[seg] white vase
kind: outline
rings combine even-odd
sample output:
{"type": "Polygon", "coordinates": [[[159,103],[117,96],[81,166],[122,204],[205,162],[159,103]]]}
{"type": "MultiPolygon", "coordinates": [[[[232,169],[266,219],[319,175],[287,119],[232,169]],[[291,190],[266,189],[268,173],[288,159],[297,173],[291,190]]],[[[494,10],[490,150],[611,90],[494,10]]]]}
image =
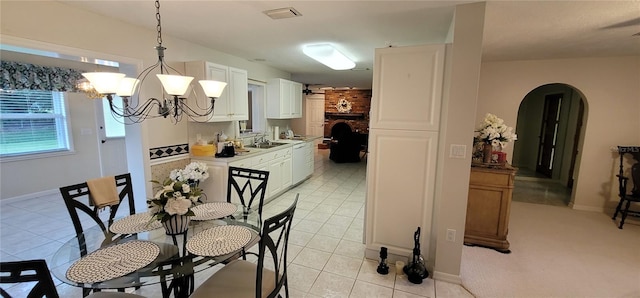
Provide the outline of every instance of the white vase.
{"type": "Polygon", "coordinates": [[[180,215],[171,216],[167,221],[162,223],[165,229],[167,235],[176,235],[185,233],[188,229],[191,218],[190,216],[180,215]]]}

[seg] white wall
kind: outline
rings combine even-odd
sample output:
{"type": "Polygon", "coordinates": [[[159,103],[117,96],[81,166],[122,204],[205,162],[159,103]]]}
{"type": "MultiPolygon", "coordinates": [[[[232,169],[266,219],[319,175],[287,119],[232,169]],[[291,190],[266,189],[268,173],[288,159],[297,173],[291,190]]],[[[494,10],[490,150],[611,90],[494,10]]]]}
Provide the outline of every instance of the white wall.
{"type": "Polygon", "coordinates": [[[73,154],[52,157],[14,161],[4,161],[0,164],[1,180],[0,197],[3,199],[17,197],[21,195],[43,192],[71,184],[80,183],[89,179],[100,177],[99,159],[97,155],[98,149],[98,142],[95,129],[95,114],[93,101],[87,99],[85,95],[77,93],[66,92],[65,97],[69,102],[71,126],[74,149],[73,154]],[[81,134],[81,128],[91,128],[92,134],[81,134]]]}
{"type": "MultiPolygon", "coordinates": [[[[156,31],[134,26],[100,15],[92,13],[54,1],[2,1],[2,8],[0,12],[0,35],[14,37],[86,51],[95,52],[97,58],[126,57],[130,60],[141,61],[144,66],[153,65],[157,60],[156,52],[153,48],[156,44],[156,31]],[[34,22],[26,20],[39,20],[34,22]]],[[[247,70],[250,79],[266,82],[271,77],[289,78],[291,74],[235,56],[213,50],[163,34],[163,45],[168,48],[165,53],[165,59],[172,63],[199,60],[206,60],[247,70]]],[[[134,131],[139,132],[135,152],[137,162],[129,162],[130,166],[134,165],[138,168],[144,168],[144,173],[134,176],[134,184],[147,183],[146,193],[151,193],[151,177],[147,149],[155,147],[188,143],[187,122],[174,124],[167,119],[159,118],[145,121],[140,125],[136,125],[134,131]]],[[[14,176],[24,178],[16,182],[26,184],[13,186],[17,191],[6,195],[14,196],[27,194],[29,190],[33,192],[86,180],[87,176],[75,177],[65,176],[41,189],[32,185],[32,181],[23,177],[29,177],[28,167],[15,166],[25,171],[14,171],[14,176]]],[[[148,80],[143,93],[148,97],[159,97],[160,84],[154,80],[148,80]]],[[[74,163],[67,162],[51,168],[64,167],[74,163]]],[[[93,112],[87,108],[80,113],[88,115],[93,112]]],[[[50,171],[47,176],[56,175],[56,171],[50,171]]],[[[3,200],[5,184],[3,180],[3,200]]],[[[3,167],[3,179],[6,172],[3,167]]]]}
{"type": "MultiPolygon", "coordinates": [[[[501,116],[506,123],[515,124],[520,103],[527,93],[539,86],[551,83],[561,83],[571,85],[583,93],[585,102],[584,137],[579,145],[580,152],[575,171],[576,180],[572,194],[573,208],[584,210],[599,211],[614,207],[617,198],[612,195],[612,189],[617,187],[612,178],[615,173],[615,165],[617,154],[611,152],[611,148],[619,144],[640,145],[640,119],[638,115],[640,108],[640,56],[631,57],[587,58],[531,61],[483,62],[476,114],[476,120],[482,119],[485,113],[490,112],[501,116]]],[[[512,156],[512,145],[505,150],[512,156]]]]}
{"type": "Polygon", "coordinates": [[[436,261],[428,266],[434,266],[434,278],[456,283],[461,282],[459,277],[466,217],[466,212],[474,126],[475,128],[474,115],[480,72],[481,50],[485,8],[485,3],[475,3],[456,6],[454,20],[454,42],[447,50],[443,103],[441,115],[441,136],[439,146],[436,190],[434,204],[434,221],[428,259],[436,261]],[[449,158],[449,149],[451,145],[467,145],[466,158],[449,158]],[[445,241],[446,229],[456,230],[456,241],[445,241]]]}

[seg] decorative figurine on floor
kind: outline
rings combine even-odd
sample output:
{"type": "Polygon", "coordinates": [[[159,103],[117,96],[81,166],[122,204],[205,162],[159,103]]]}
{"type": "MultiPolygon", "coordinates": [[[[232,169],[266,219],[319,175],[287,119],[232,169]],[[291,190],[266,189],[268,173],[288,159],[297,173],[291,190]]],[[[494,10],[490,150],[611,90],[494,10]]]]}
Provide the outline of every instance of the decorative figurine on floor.
{"type": "Polygon", "coordinates": [[[414,234],[414,241],[413,258],[411,262],[403,268],[404,273],[407,274],[408,280],[415,284],[421,284],[423,279],[428,277],[429,273],[426,269],[423,259],[420,252],[420,245],[419,241],[420,235],[420,228],[419,226],[414,234]]]}
{"type": "Polygon", "coordinates": [[[380,258],[381,258],[378,268],[377,266],[377,271],[380,275],[381,274],[385,275],[389,273],[389,267],[388,267],[386,259],[387,259],[387,248],[385,247],[381,247],[380,254],[380,258]]]}

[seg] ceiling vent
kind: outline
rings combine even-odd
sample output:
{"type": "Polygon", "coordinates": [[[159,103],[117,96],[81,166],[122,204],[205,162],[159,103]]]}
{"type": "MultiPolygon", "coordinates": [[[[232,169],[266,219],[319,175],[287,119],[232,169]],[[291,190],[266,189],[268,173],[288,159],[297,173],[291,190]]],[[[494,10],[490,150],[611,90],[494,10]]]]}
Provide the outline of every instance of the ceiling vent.
{"type": "Polygon", "coordinates": [[[288,8],[283,8],[264,11],[263,13],[264,13],[271,18],[275,20],[280,19],[295,17],[302,16],[302,14],[292,7],[286,7],[288,8]]]}

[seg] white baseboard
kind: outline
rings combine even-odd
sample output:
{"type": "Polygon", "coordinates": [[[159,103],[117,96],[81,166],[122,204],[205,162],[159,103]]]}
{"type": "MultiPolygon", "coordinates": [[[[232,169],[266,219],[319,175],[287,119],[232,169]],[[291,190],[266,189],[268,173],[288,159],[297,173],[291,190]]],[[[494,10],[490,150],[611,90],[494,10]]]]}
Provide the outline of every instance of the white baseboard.
{"type": "Polygon", "coordinates": [[[434,271],[433,278],[435,280],[442,281],[454,284],[462,284],[462,281],[459,275],[455,275],[441,272],[437,271],[434,271]]]}
{"type": "Polygon", "coordinates": [[[7,204],[16,202],[24,200],[31,199],[44,196],[48,196],[52,195],[59,194],[59,189],[53,189],[49,190],[33,193],[18,196],[4,199],[0,200],[3,204],[7,204]]]}
{"type": "Polygon", "coordinates": [[[605,212],[605,208],[601,207],[598,207],[583,205],[572,204],[570,207],[575,210],[585,211],[596,212],[604,213],[605,212]]]}

